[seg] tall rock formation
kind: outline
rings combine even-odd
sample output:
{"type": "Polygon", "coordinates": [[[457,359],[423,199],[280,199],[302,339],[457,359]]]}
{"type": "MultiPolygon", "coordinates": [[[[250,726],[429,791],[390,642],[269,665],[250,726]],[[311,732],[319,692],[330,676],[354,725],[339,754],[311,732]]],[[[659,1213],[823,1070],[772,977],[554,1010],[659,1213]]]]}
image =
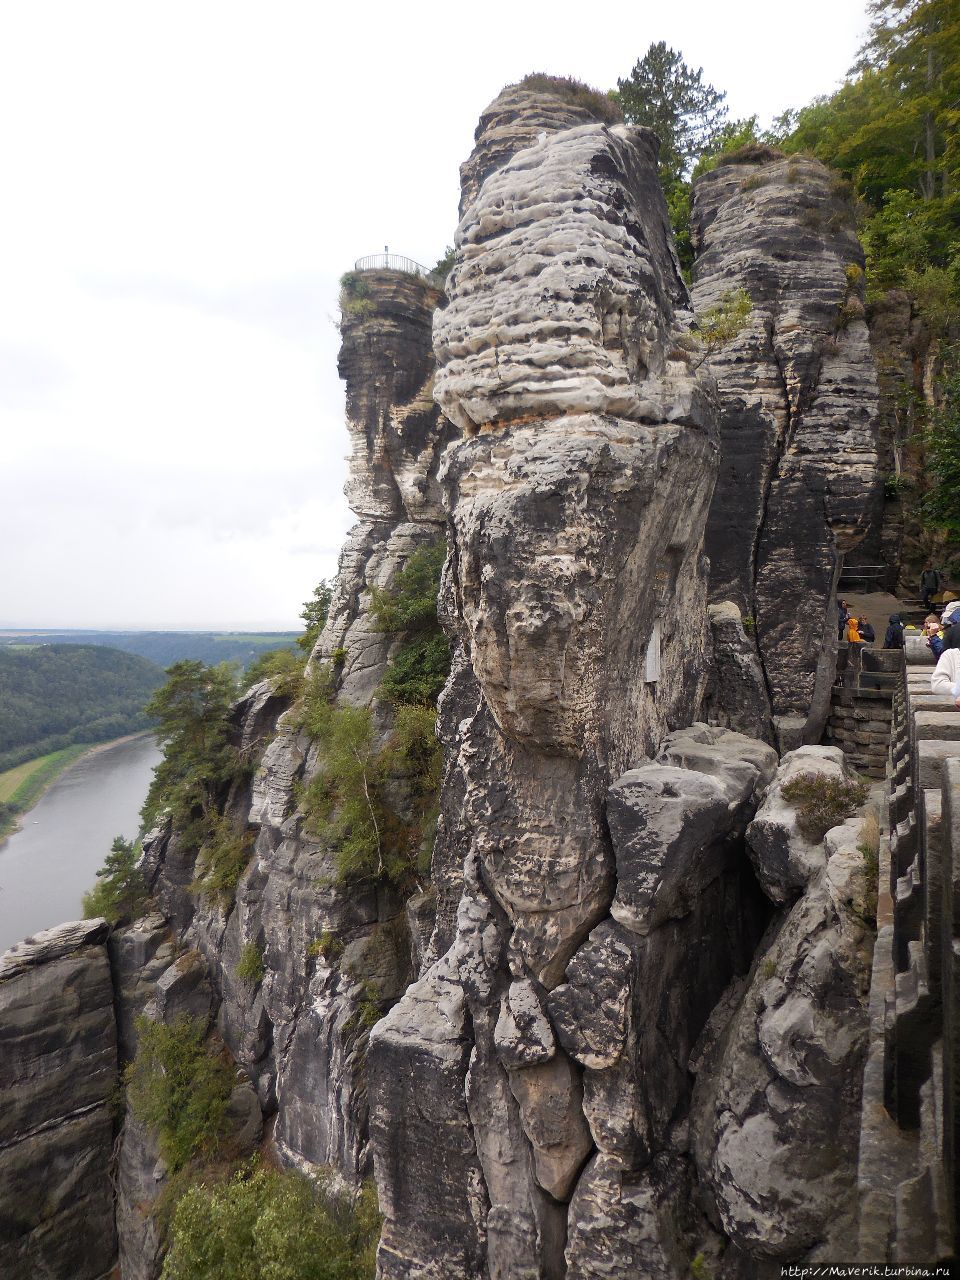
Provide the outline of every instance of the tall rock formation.
{"type": "MultiPolygon", "coordinates": [[[[442,807],[445,830],[435,861],[443,886],[431,967],[372,1033],[368,1062],[378,1183],[386,1220],[380,1258],[382,1276],[515,1277],[563,1275],[571,1203],[587,1198],[609,1210],[620,1195],[619,1180],[650,1158],[627,1113],[610,1120],[599,1092],[583,1081],[587,1063],[613,1091],[622,1041],[591,1054],[575,1011],[586,994],[568,980],[575,968],[611,987],[594,1014],[614,1021],[627,1016],[630,958],[645,931],[607,826],[607,789],[624,771],[643,762],[670,729],[694,719],[706,673],[702,535],[717,464],[711,389],[682,340],[691,319],[657,179],[655,139],[645,130],[570,123],[566,102],[519,88],[507,89],[483,116],[474,155],[464,168],[466,206],[445,309],[435,317],[436,401],[467,438],[447,450],[441,473],[452,538],[443,605],[456,645],[454,671],[441,708],[441,729],[450,753],[442,807]],[[516,147],[492,146],[484,131],[509,120],[516,147]]],[[[759,774],[748,766],[734,797],[705,781],[706,802],[732,827],[759,774]]],[[[594,1274],[585,1260],[601,1245],[570,1240],[572,1274],[594,1274]]],[[[714,977],[718,995],[734,964],[728,955],[714,977]]],[[[718,884],[728,869],[721,855],[704,878],[718,884]]]]}
{"type": "Polygon", "coordinates": [[[836,643],[835,587],[843,556],[863,536],[877,481],[876,440],[879,391],[863,309],[863,257],[850,210],[835,175],[814,159],[755,146],[727,158],[694,184],[692,239],[697,254],[693,295],[698,314],[718,304],[728,292],[745,288],[754,308],[742,332],[710,357],[721,401],[721,466],[707,529],[711,600],[733,602],[752,626],[781,750],[819,739],[828,709],[836,643]]]}
{"type": "MultiPolygon", "coordinates": [[[[252,778],[235,786],[223,803],[224,812],[256,842],[233,901],[226,904],[195,892],[195,853],[183,853],[179,834],[164,828],[146,843],[146,862],[157,898],[187,944],[205,956],[218,1007],[217,1028],[236,1059],[255,1082],[263,1111],[276,1114],[275,1147],[285,1161],[335,1167],[350,1183],[369,1172],[364,1064],[367,1028],[357,1011],[361,1004],[383,1009],[399,997],[412,976],[411,956],[417,949],[402,897],[388,885],[342,882],[330,843],[310,830],[297,796],[318,770],[319,752],[297,713],[268,683],[254,687],[236,709],[234,742],[243,757],[256,762],[252,778]],[[261,949],[265,974],[258,985],[236,976],[241,953],[249,944],[261,949]]],[[[371,591],[389,589],[413,552],[443,536],[437,471],[440,453],[456,432],[440,415],[432,398],[431,315],[442,295],[431,282],[402,272],[387,270],[348,274],[342,296],[340,372],[347,384],[347,420],[353,445],[347,495],[358,518],[342,553],[328,619],[311,658],[311,668],[328,667],[336,704],[372,708],[378,741],[389,737],[392,713],[374,699],[398,638],[379,629],[370,611],[371,591]]]]}

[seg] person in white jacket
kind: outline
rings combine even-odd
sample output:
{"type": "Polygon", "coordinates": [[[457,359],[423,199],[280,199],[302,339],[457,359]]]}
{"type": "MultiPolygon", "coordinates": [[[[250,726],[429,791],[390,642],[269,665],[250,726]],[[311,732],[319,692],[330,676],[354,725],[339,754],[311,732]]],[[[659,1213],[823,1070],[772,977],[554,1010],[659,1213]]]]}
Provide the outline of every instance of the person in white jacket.
{"type": "Polygon", "coordinates": [[[931,679],[931,688],[932,692],[953,698],[956,707],[960,710],[960,649],[951,648],[944,650],[939,659],[931,679]]]}

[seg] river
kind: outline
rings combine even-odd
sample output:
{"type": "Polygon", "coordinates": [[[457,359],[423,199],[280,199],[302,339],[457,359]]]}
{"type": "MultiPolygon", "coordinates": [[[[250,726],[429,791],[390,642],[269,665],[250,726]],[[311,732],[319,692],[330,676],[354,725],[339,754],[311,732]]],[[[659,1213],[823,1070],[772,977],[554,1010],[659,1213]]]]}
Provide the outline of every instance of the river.
{"type": "Polygon", "coordinates": [[[133,840],[139,830],[139,812],[161,754],[152,736],[140,736],[96,749],[73,764],[52,784],[31,811],[21,815],[22,829],[0,843],[0,954],[33,932],[82,917],[81,895],[95,884],[97,872],[117,834],[133,840]]]}

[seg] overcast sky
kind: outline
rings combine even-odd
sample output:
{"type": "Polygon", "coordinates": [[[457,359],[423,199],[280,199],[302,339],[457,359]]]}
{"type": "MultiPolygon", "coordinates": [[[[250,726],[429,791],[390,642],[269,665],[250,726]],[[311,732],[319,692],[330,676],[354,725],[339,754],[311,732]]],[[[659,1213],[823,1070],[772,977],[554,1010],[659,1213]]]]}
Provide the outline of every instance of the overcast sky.
{"type": "Polygon", "coordinates": [[[0,430],[0,627],[291,629],[317,580],[332,575],[350,514],[341,495],[348,448],[336,362],[336,281],[358,256],[389,248],[431,265],[454,236],[460,162],[468,155],[478,114],[503,85],[535,70],[578,77],[601,88],[613,87],[654,40],[664,39],[727,95],[732,116],[759,114],[762,122],[835,87],[852,61],[866,25],[860,0],[807,0],[801,8],[756,0],[497,4],[175,0],[0,0],[0,430]]]}

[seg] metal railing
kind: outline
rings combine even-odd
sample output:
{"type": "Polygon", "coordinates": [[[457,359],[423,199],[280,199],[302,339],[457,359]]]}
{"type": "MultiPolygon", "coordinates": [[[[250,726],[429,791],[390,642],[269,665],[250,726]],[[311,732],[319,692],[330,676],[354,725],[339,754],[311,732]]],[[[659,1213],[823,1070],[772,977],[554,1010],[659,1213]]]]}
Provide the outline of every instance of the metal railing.
{"type": "Polygon", "coordinates": [[[390,270],[412,275],[423,278],[438,288],[443,288],[443,281],[429,269],[409,257],[385,253],[362,257],[356,260],[354,270],[358,271],[377,270],[390,270]]]}

